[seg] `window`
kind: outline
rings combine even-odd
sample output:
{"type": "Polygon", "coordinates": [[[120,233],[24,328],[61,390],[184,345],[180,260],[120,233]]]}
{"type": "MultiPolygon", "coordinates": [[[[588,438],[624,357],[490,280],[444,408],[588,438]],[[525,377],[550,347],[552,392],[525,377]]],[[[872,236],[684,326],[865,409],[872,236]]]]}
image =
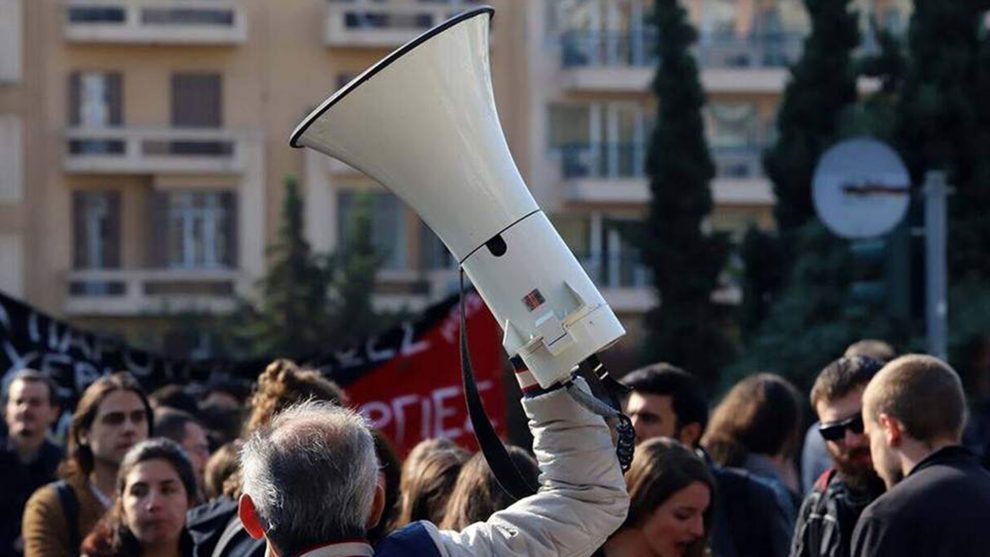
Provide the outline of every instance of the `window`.
{"type": "Polygon", "coordinates": [[[122,81],[121,74],[109,72],[73,72],[70,76],[70,125],[75,126],[98,128],[112,126],[118,126],[122,124],[122,81]]]}
{"type": "Polygon", "coordinates": [[[707,128],[709,144],[717,169],[717,174],[722,177],[745,178],[761,175],[760,151],[762,147],[761,126],[756,105],[752,103],[727,103],[712,103],[707,112],[708,124],[707,128]]]}
{"type": "Polygon", "coordinates": [[[425,270],[432,270],[455,269],[458,267],[457,262],[454,257],[439,238],[426,224],[421,222],[420,235],[420,250],[421,268],[425,270]]]}
{"type": "Polygon", "coordinates": [[[74,6],[68,9],[68,21],[75,24],[104,24],[108,23],[121,24],[125,23],[126,19],[126,12],[124,8],[114,7],[78,7],[74,6]]]}
{"type": "Polygon", "coordinates": [[[745,103],[717,102],[711,103],[708,111],[709,121],[709,141],[712,147],[742,147],[755,146],[759,144],[758,138],[759,124],[757,106],[752,103],[745,103]]]}
{"type": "Polygon", "coordinates": [[[551,147],[561,153],[562,173],[565,178],[596,177],[601,178],[625,178],[642,176],[645,168],[646,122],[641,105],[633,103],[593,103],[582,105],[552,104],[549,108],[549,134],[551,147]]]}
{"type": "Polygon", "coordinates": [[[73,265],[75,269],[112,269],[120,267],[120,194],[116,191],[104,191],[87,190],[73,192],[73,265]]]}
{"type": "Polygon", "coordinates": [[[0,203],[18,202],[23,198],[24,182],[24,168],[23,127],[19,116],[11,114],[0,114],[0,203]]]}
{"type": "Polygon", "coordinates": [[[176,127],[198,127],[217,128],[222,126],[222,83],[221,76],[217,74],[174,74],[172,78],[172,125],[176,127]]]}
{"type": "Polygon", "coordinates": [[[217,191],[178,191],[167,193],[166,219],[168,268],[205,269],[232,267],[236,265],[233,248],[237,238],[235,224],[236,218],[236,199],[233,192],[217,191]]]}
{"type": "Polygon", "coordinates": [[[7,83],[19,83],[23,76],[22,57],[23,51],[24,21],[22,0],[0,0],[0,84],[7,83]]]}
{"type": "Polygon", "coordinates": [[[346,249],[352,240],[353,230],[353,220],[357,209],[360,196],[367,195],[371,197],[372,211],[372,242],[382,259],[382,269],[407,269],[406,246],[406,214],[402,202],[391,193],[381,192],[360,193],[351,191],[340,192],[338,198],[338,236],[340,240],[339,248],[346,249]]]}
{"type": "MultiPolygon", "coordinates": [[[[113,127],[122,125],[123,100],[122,93],[122,78],[120,73],[100,72],[74,72],[70,75],[69,92],[69,108],[70,126],[86,128],[100,128],[113,127]]],[[[76,155],[95,154],[120,154],[124,152],[124,142],[118,139],[82,139],[69,141],[69,152],[76,155]]]]}

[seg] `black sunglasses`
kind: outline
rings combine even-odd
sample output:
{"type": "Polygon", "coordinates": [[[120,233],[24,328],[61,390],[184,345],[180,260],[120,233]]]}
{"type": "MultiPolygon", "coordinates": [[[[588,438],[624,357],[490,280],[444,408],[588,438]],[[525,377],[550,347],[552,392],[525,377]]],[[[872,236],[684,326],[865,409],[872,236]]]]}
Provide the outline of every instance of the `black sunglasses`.
{"type": "Polygon", "coordinates": [[[857,413],[853,416],[841,421],[819,424],[819,432],[826,441],[838,441],[844,438],[847,428],[856,434],[862,434],[864,431],[864,425],[862,415],[857,413]]]}

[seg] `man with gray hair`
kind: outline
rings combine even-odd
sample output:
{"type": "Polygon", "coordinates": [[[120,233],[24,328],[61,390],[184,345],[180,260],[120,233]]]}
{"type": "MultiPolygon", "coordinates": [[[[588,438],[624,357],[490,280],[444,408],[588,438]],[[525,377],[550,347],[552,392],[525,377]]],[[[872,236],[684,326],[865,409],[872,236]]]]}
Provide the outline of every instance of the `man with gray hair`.
{"type": "Polygon", "coordinates": [[[966,419],[966,402],[959,376],[949,365],[934,357],[922,355],[907,355],[886,364],[869,383],[863,395],[862,419],[869,439],[873,465],[889,489],[864,510],[854,531],[851,555],[859,557],[985,557],[990,554],[990,539],[986,521],[990,514],[990,473],[982,469],[974,455],[960,445],[961,435],[966,419]]]}
{"type": "MultiPolygon", "coordinates": [[[[542,485],[538,492],[491,516],[487,522],[473,524],[460,532],[442,531],[429,522],[415,522],[388,535],[374,549],[364,540],[366,531],[377,523],[384,507],[384,490],[378,482],[378,467],[371,434],[364,419],[352,411],[328,403],[308,402],[291,407],[255,433],[244,446],[241,458],[243,485],[239,514],[247,532],[257,539],[265,536],[269,555],[319,557],[360,555],[381,557],[399,555],[459,557],[464,556],[590,556],[625,519],[629,501],[608,428],[603,420],[575,403],[562,387],[553,390],[527,393],[523,401],[534,437],[534,450],[540,464],[542,485]]],[[[588,390],[582,378],[575,378],[576,387],[588,390]]]]}

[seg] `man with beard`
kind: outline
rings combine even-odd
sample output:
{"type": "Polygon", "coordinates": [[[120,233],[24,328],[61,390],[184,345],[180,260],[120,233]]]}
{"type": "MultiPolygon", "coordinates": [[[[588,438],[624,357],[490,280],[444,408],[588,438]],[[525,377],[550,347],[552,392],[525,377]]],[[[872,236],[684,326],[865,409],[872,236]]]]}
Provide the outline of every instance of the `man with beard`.
{"type": "Polygon", "coordinates": [[[849,555],[852,534],[858,519],[864,508],[884,492],[884,484],[873,469],[869,441],[865,434],[861,411],[863,393],[867,385],[883,365],[880,361],[862,356],[841,358],[827,365],[818,376],[811,392],[811,402],[820,420],[818,431],[824,440],[834,467],[822,474],[801,506],[791,549],[791,557],[844,557],[849,555]]]}
{"type": "Polygon", "coordinates": [[[894,360],[883,367],[869,384],[863,395],[863,420],[870,442],[872,461],[889,490],[864,510],[853,534],[852,555],[860,557],[985,557],[990,554],[990,533],[986,524],[990,513],[990,474],[981,467],[976,456],[960,444],[967,413],[965,397],[959,377],[949,365],[937,358],[923,355],[908,355],[894,360]]]}

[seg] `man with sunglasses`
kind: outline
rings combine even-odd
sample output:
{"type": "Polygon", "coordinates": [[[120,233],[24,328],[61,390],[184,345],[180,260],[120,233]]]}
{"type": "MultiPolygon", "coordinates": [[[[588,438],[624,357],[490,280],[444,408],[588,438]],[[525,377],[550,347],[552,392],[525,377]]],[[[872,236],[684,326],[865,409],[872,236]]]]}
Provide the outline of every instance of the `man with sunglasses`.
{"type": "Polygon", "coordinates": [[[833,464],[818,480],[802,504],[795,530],[790,557],[845,557],[849,555],[853,530],[863,509],[884,492],[884,484],[873,468],[869,439],[865,434],[862,418],[862,397],[868,383],[883,365],[881,361],[866,357],[843,357],[827,365],[818,376],[811,393],[811,403],[819,416],[818,432],[824,440],[833,464]]]}

